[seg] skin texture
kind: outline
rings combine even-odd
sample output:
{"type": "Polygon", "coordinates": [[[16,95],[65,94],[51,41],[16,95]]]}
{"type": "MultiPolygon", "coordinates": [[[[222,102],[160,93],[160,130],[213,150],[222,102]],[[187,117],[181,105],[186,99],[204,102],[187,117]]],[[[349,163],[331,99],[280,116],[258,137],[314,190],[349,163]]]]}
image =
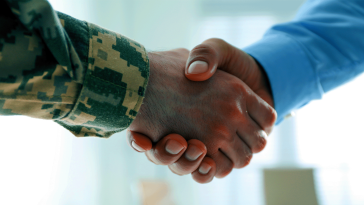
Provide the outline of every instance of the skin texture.
{"type": "MultiPolygon", "coordinates": [[[[216,177],[224,177],[234,168],[242,168],[249,163],[253,153],[261,151],[266,143],[266,134],[250,113],[258,111],[266,115],[273,112],[271,107],[254,93],[248,86],[239,79],[225,72],[218,70],[212,78],[203,82],[197,82],[189,81],[184,75],[188,52],[184,50],[173,50],[175,51],[153,53],[149,54],[151,70],[150,79],[143,104],[136,118],[128,129],[132,131],[149,137],[153,143],[156,143],[151,152],[147,152],[148,158],[156,164],[169,164],[165,160],[160,160],[162,151],[166,149],[157,143],[162,137],[172,133],[178,133],[186,139],[189,147],[193,145],[200,148],[201,154],[195,161],[199,165],[204,156],[203,148],[193,143],[201,142],[207,146],[207,156],[212,158],[216,165],[216,177]],[[196,138],[196,141],[188,141],[196,138]]],[[[178,174],[187,174],[180,167],[192,165],[182,158],[169,166],[172,171],[178,174]]],[[[193,165],[188,171],[193,170],[199,166],[193,165]]],[[[211,169],[207,175],[215,171],[211,169]]]]}
{"type": "Polygon", "coordinates": [[[203,155],[199,158],[193,161],[188,160],[185,156],[188,152],[187,148],[192,144],[198,146],[206,155],[207,151],[206,147],[201,141],[194,139],[187,141],[181,136],[177,134],[170,134],[164,137],[159,141],[152,146],[151,140],[146,136],[142,134],[128,130],[127,135],[127,142],[132,148],[138,152],[143,152],[136,149],[132,146],[131,141],[133,140],[139,145],[143,147],[143,142],[148,141],[151,143],[144,146],[146,157],[152,162],[158,165],[168,165],[169,169],[174,173],[178,175],[183,175],[192,173],[193,179],[200,183],[207,183],[213,180],[213,179],[216,174],[216,164],[213,159],[207,156],[203,155]],[[166,142],[173,140],[179,143],[183,146],[182,150],[177,154],[171,154],[166,151],[166,142]],[[202,163],[207,163],[211,167],[208,173],[203,173],[203,174],[198,171],[202,163]]]}
{"type": "MultiPolygon", "coordinates": [[[[187,78],[193,81],[203,81],[210,78],[216,72],[217,68],[238,77],[242,80],[246,80],[248,86],[263,99],[273,107],[273,100],[268,80],[263,70],[253,58],[241,50],[230,45],[220,39],[210,39],[195,47],[190,53],[189,58],[186,64],[185,74],[187,78]],[[188,73],[189,65],[196,61],[200,61],[207,62],[208,68],[206,72],[198,74],[192,74],[188,73]]],[[[149,160],[152,155],[153,159],[157,161],[161,159],[170,167],[174,166],[173,172],[179,175],[190,172],[194,180],[199,183],[208,183],[214,178],[216,171],[216,164],[210,157],[206,156],[201,163],[197,160],[187,164],[181,164],[179,159],[183,157],[182,153],[176,155],[172,155],[166,152],[163,146],[157,146],[163,142],[161,141],[149,149],[150,146],[146,147],[146,154],[149,160]],[[200,173],[198,169],[193,170],[196,166],[201,167],[211,167],[208,173],[200,173]],[[153,153],[162,153],[157,156],[153,153]]],[[[138,144],[139,140],[143,142],[150,140],[147,136],[140,134],[137,135],[133,132],[129,132],[128,135],[129,146],[134,138],[138,144]]],[[[272,128],[277,114],[273,111],[271,117],[265,118],[267,122],[271,124],[271,126],[266,126],[266,130],[268,134],[272,128]]],[[[187,142],[181,136],[171,134],[164,137],[170,140],[175,140],[182,144],[187,142]]],[[[184,148],[181,152],[185,152],[187,148],[184,148]]]]}
{"type": "MultiPolygon", "coordinates": [[[[274,104],[268,79],[264,71],[254,59],[243,51],[235,47],[220,39],[213,38],[205,41],[201,44],[192,49],[186,64],[185,74],[187,78],[193,81],[200,81],[203,79],[209,79],[217,70],[221,70],[237,77],[249,86],[252,91],[265,101],[274,109],[274,104]],[[203,61],[208,63],[208,69],[206,72],[199,74],[188,74],[188,68],[194,61],[203,61]]],[[[275,111],[272,109],[273,113],[269,113],[266,115],[261,115],[266,113],[264,112],[251,113],[256,115],[254,117],[266,132],[269,135],[273,127],[271,122],[275,121],[276,115],[275,111]]]]}

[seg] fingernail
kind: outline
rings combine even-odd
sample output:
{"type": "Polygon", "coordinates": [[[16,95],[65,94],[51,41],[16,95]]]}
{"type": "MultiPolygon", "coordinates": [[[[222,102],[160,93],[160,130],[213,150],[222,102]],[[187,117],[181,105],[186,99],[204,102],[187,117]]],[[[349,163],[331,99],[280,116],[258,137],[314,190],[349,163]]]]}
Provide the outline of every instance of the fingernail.
{"type": "Polygon", "coordinates": [[[200,166],[199,171],[201,174],[206,174],[210,171],[211,167],[209,164],[205,163],[204,163],[200,166]]]}
{"type": "Polygon", "coordinates": [[[136,141],[132,141],[132,143],[131,144],[134,149],[140,152],[144,152],[147,150],[145,150],[141,147],[134,142],[136,141]]]}
{"type": "Polygon", "coordinates": [[[174,140],[168,140],[165,147],[165,150],[169,153],[174,155],[179,153],[184,147],[183,145],[178,142],[174,140]]]}
{"type": "Polygon", "coordinates": [[[198,157],[202,155],[203,153],[200,149],[193,145],[190,145],[186,152],[185,157],[190,161],[195,161],[198,157]]]}
{"type": "Polygon", "coordinates": [[[208,69],[208,64],[206,62],[202,61],[196,61],[194,62],[190,65],[188,69],[188,73],[193,74],[198,74],[206,72],[208,69]]]}
{"type": "Polygon", "coordinates": [[[266,139],[268,138],[268,137],[265,131],[262,130],[261,132],[261,136],[266,139]]]}

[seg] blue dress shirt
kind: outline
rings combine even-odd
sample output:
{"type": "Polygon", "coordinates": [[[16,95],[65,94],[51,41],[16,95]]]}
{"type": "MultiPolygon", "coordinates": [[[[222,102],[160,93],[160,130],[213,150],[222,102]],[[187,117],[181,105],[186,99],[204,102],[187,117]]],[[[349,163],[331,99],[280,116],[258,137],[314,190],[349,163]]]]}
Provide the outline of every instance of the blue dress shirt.
{"type": "Polygon", "coordinates": [[[290,112],[303,106],[312,100],[321,98],[323,94],[351,80],[364,71],[364,0],[308,0],[302,7],[293,21],[275,26],[268,31],[260,41],[244,49],[249,54],[255,58],[264,68],[268,76],[272,90],[275,107],[278,114],[278,123],[290,112]]]}

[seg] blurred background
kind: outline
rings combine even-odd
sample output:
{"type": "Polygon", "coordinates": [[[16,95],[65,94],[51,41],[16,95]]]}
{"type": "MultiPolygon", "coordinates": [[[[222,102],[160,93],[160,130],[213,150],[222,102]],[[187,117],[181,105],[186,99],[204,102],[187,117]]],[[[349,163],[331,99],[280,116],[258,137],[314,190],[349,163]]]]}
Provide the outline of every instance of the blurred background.
{"type": "MultiPolygon", "coordinates": [[[[325,95],[323,100],[313,102],[298,111],[295,116],[286,120],[278,126],[270,137],[266,149],[253,157],[251,164],[246,168],[234,171],[225,179],[215,179],[212,183],[201,185],[194,182],[190,176],[178,176],[171,173],[167,167],[157,166],[149,162],[143,154],[137,153],[127,146],[124,132],[116,134],[109,139],[89,138],[76,138],[66,130],[51,121],[37,120],[24,117],[0,117],[1,128],[0,149],[0,204],[25,204],[64,205],[68,204],[105,205],[123,204],[134,205],[142,204],[141,194],[144,182],[165,182],[165,189],[173,203],[166,202],[163,204],[190,205],[205,205],[238,204],[261,205],[265,204],[263,170],[274,168],[313,168],[315,188],[319,205],[357,205],[364,204],[364,168],[363,164],[364,150],[363,118],[364,114],[362,89],[364,88],[364,80],[363,75],[350,83],[325,95]]],[[[91,22],[129,37],[141,43],[149,50],[164,50],[180,47],[191,49],[205,39],[213,37],[221,38],[241,49],[260,39],[266,30],[273,25],[291,20],[304,0],[106,0],[49,0],[55,9],[77,18],[91,22]]]]}

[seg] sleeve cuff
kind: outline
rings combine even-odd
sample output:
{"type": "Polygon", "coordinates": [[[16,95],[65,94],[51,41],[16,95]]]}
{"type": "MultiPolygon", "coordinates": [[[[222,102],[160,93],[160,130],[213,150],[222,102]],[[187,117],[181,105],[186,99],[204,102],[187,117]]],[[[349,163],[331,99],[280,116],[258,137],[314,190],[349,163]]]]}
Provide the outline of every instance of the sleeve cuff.
{"type": "Polygon", "coordinates": [[[149,60],[145,48],[136,42],[125,37],[92,24],[89,24],[89,47],[88,66],[82,89],[78,99],[73,109],[67,117],[57,122],[77,136],[89,136],[108,137],[127,128],[132,122],[136,116],[142,103],[149,76],[149,60]]]}
{"type": "Polygon", "coordinates": [[[275,108],[278,114],[277,124],[279,123],[288,115],[293,111],[303,106],[312,100],[322,98],[323,91],[316,73],[316,71],[308,59],[308,57],[301,46],[295,41],[288,36],[280,33],[271,33],[268,35],[264,36],[264,38],[258,42],[244,49],[244,51],[256,59],[262,66],[266,72],[271,86],[275,108]]]}

